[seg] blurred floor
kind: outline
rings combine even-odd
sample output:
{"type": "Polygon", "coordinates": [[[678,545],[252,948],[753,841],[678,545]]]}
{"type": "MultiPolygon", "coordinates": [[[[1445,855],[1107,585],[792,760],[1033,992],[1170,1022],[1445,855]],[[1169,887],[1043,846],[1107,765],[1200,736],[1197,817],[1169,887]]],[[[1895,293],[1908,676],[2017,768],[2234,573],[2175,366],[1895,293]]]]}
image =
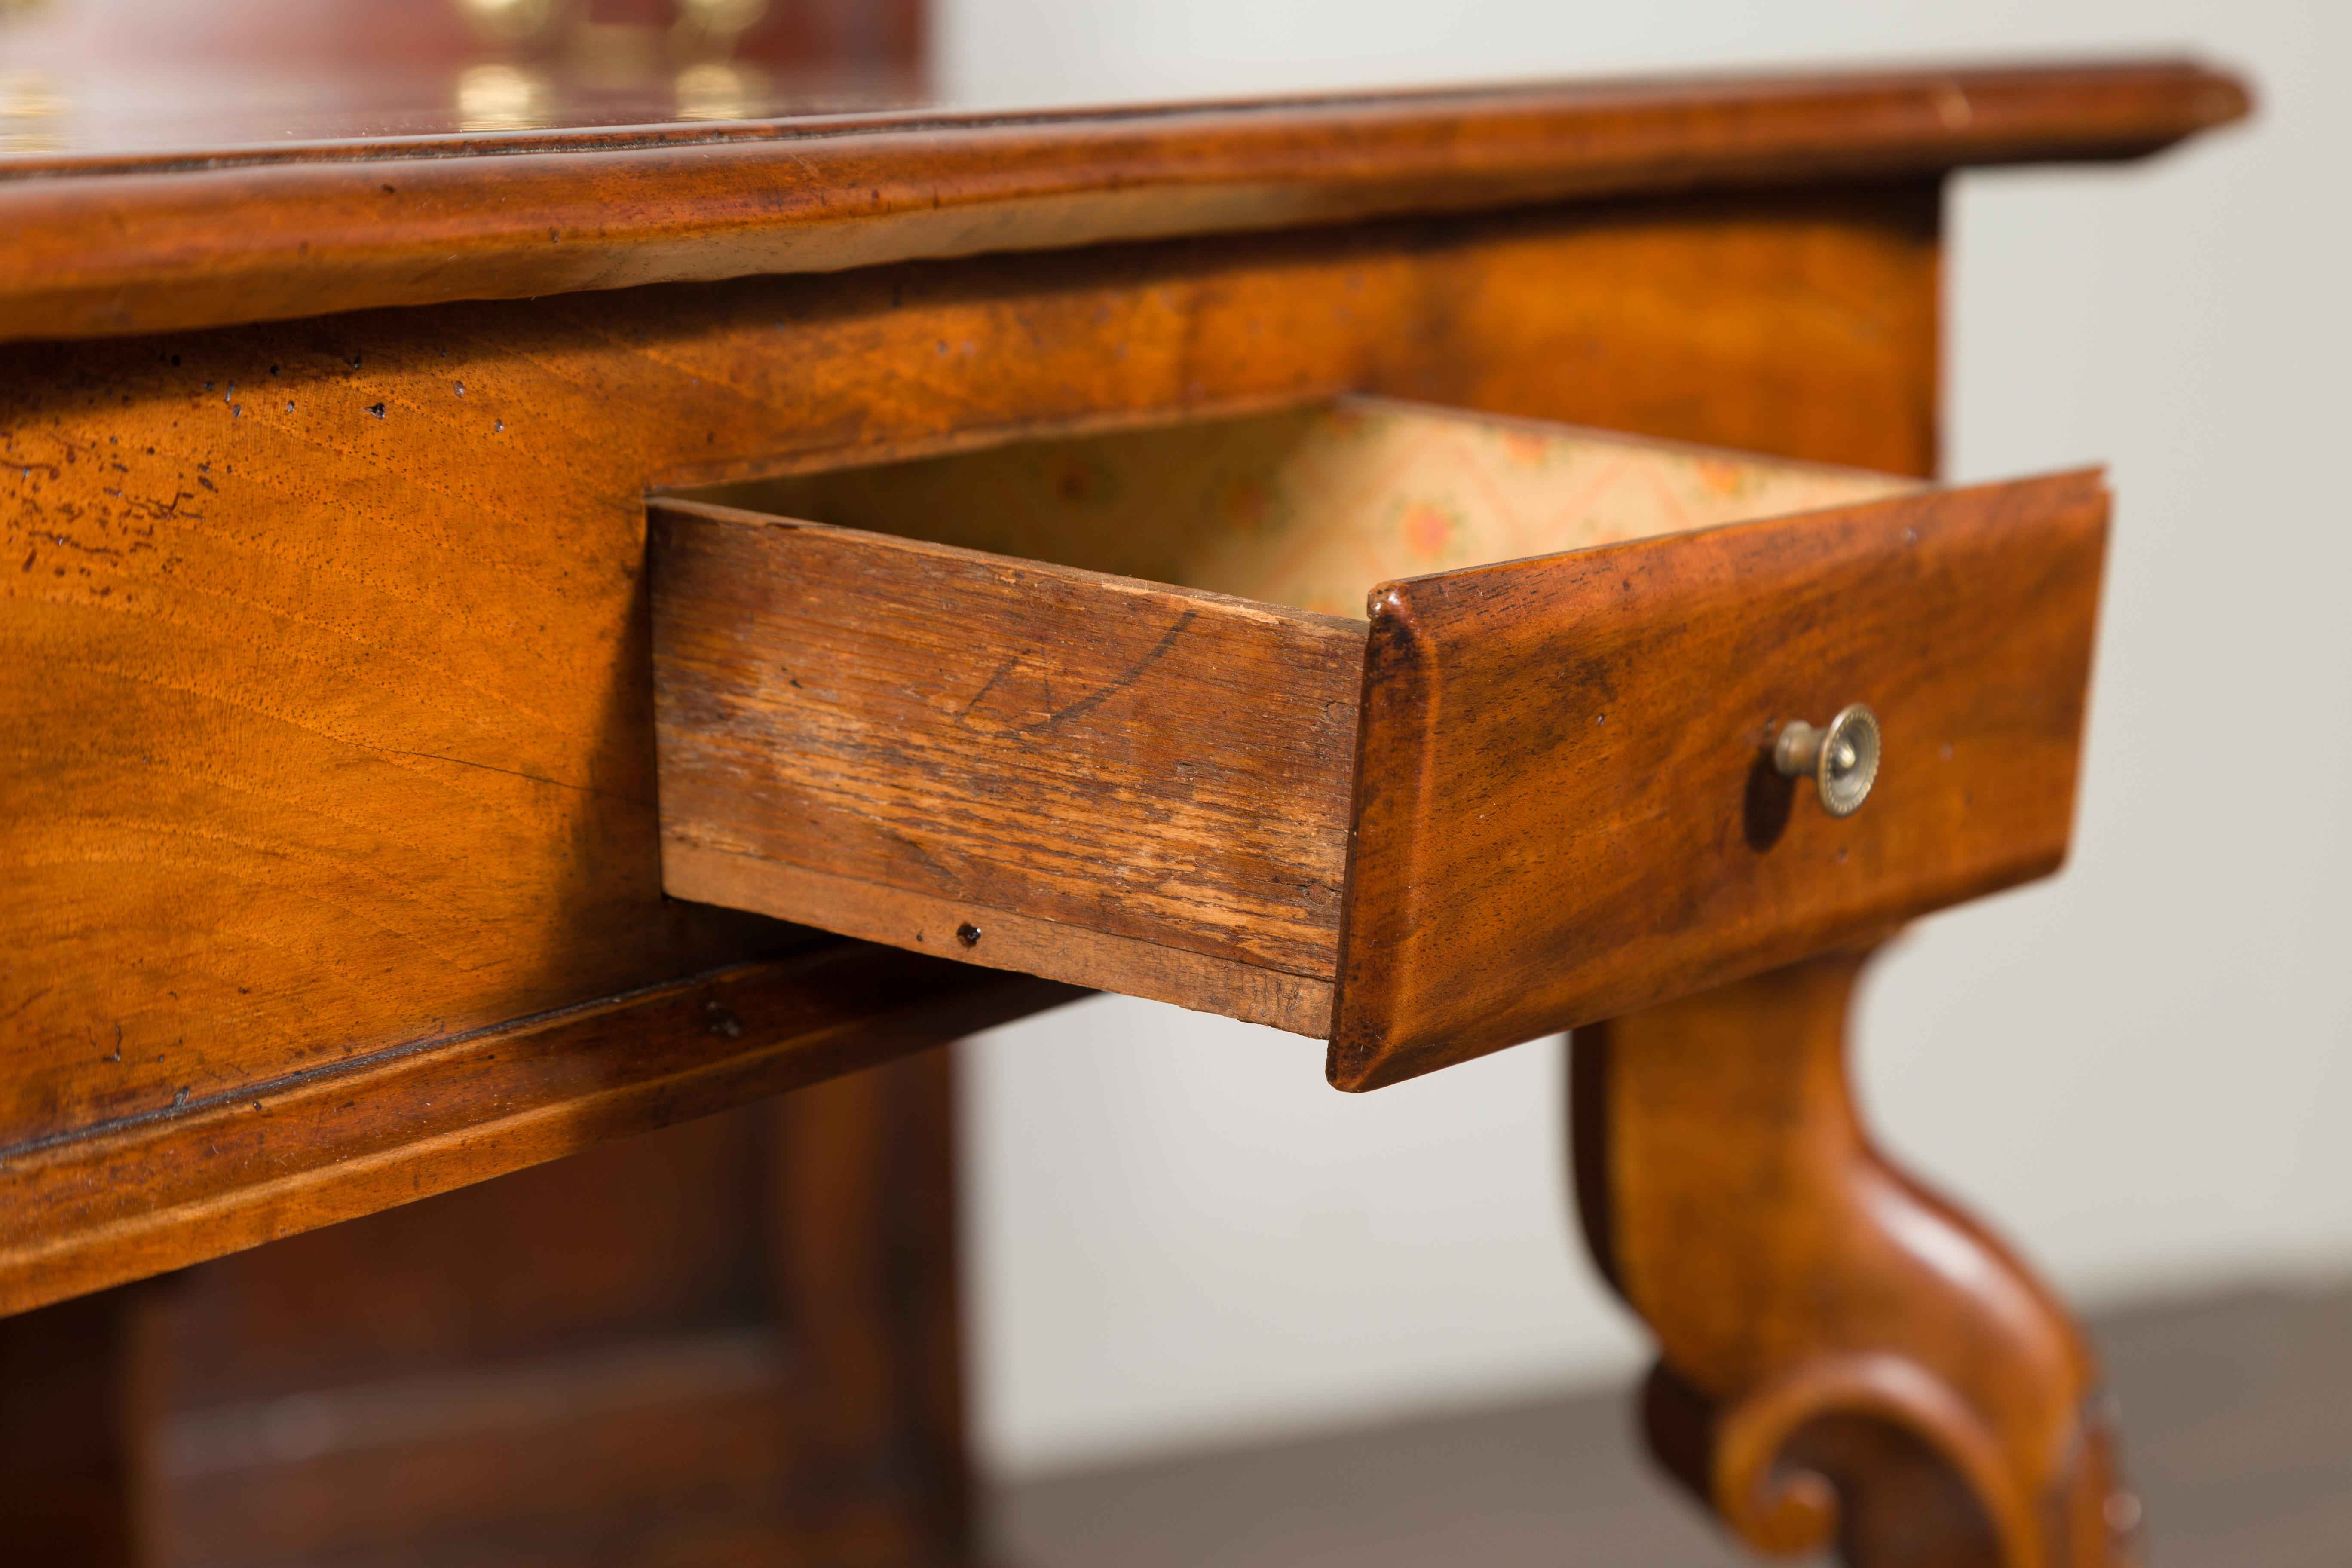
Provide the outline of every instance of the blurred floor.
{"type": "MultiPolygon", "coordinates": [[[[992,1499],[997,1563],[1008,1568],[1423,1568],[1443,1563],[1487,1568],[1714,1568],[1744,1561],[1635,1455],[1624,1395],[1611,1394],[1505,1407],[1338,1436],[1037,1479],[1001,1489],[992,1499]]],[[[2126,1415],[2127,1460],[2147,1500],[2156,1568],[2342,1568],[2352,1562],[2352,1289],[2305,1293],[2248,1293],[2112,1313],[2093,1323],[2126,1415]]]]}

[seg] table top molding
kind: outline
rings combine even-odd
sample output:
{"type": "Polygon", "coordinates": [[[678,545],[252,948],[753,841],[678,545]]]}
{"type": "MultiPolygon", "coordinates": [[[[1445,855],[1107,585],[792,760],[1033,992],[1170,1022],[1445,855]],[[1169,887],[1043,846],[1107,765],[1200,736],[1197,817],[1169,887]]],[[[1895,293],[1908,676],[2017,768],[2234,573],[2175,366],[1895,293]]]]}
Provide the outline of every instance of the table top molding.
{"type": "Polygon", "coordinates": [[[837,115],[735,123],[360,139],[189,152],[29,155],[0,160],[0,223],[16,239],[0,256],[0,340],[60,340],[217,327],[364,309],[860,267],[897,261],[1585,200],[1937,174],[1964,165],[2136,158],[2248,112],[2249,93],[2231,77],[2188,59],[2116,63],[1635,79],[1007,114],[937,112],[837,115]]]}

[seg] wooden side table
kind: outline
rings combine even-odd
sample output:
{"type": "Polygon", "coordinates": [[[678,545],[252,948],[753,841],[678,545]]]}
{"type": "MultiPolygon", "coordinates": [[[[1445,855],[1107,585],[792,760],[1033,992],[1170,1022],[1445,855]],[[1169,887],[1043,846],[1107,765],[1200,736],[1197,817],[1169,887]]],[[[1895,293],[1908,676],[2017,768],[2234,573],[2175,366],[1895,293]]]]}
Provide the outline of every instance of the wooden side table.
{"type": "MultiPolygon", "coordinates": [[[[2136,1521],[2079,1331],[2000,1243],[1881,1162],[1855,1126],[1841,1059],[1843,1000],[1861,955],[1907,917],[2055,868],[2064,851],[2105,510],[2095,475],[1953,492],[1934,488],[1940,180],[1966,164],[2140,156],[2245,110],[2234,82],[2188,64],[1542,87],[1031,116],[909,113],[327,139],[277,148],[35,152],[0,162],[6,509],[0,996],[0,1310],[24,1313],[886,1062],[1104,984],[1334,1037],[1334,1081],[1361,1089],[1570,1026],[1584,1226],[1604,1271],[1660,1336],[1646,1404],[1653,1446],[1747,1542],[1778,1551],[1836,1539],[1857,1563],[2128,1562],[2136,1521]],[[1643,475],[1673,513],[1646,522],[1567,491],[1432,514],[1350,452],[1400,430],[1483,495],[1530,465],[1643,475]],[[1280,529],[1345,491],[1376,595],[1368,618],[1281,582],[1280,529]],[[1196,475],[1214,437],[1232,554],[1209,563],[1152,475],[1196,475]],[[1083,511],[1129,475],[1118,532],[1044,530],[1020,485],[1083,511]],[[925,500],[1009,495],[994,530],[925,500]],[[1855,812],[1840,794],[1884,742],[1884,783],[1855,812]],[[1112,548],[1165,523],[1167,572],[1112,548]],[[1808,735],[1855,704],[1877,722],[1808,735]]],[[[866,1099],[800,1099],[799,1146],[917,1152],[929,1206],[877,1205],[814,1177],[777,1189],[812,1246],[771,1285],[798,1370],[716,1359],[696,1374],[799,1390],[751,1490],[889,1471],[856,1520],[788,1538],[818,1560],[939,1561],[962,1549],[937,1075],[866,1099]],[[920,1322],[886,1318],[913,1266],[920,1322]]],[[[65,1340],[134,1386],[153,1331],[127,1316],[21,1319],[0,1392],[22,1501],[63,1499],[81,1474],[33,1433],[65,1340]]],[[[149,1487],[127,1393],[79,1447],[149,1487]]],[[[124,1532],[120,1561],[173,1550],[124,1532]]]]}

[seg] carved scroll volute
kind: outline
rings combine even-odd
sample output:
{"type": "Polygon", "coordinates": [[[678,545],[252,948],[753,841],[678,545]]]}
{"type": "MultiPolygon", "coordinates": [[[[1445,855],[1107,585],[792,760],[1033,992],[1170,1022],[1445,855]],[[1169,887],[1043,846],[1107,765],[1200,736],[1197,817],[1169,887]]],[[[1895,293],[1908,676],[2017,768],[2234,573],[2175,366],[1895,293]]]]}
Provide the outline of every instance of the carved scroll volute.
{"type": "Polygon", "coordinates": [[[2067,1312],[2000,1241],[1882,1160],[1858,1125],[1848,1086],[1843,1035],[1849,995],[1864,953],[1829,956],[1578,1033],[1573,1043],[1573,1121],[1580,1210],[1596,1258],[1611,1282],[1657,1333],[1662,1357],[1644,1394],[1645,1424],[1657,1454],[1752,1547],[1777,1554],[1836,1542],[1856,1568],[2099,1568],[2137,1562],[2137,1502],[2119,1486],[2095,1360],[2067,1312]]]}

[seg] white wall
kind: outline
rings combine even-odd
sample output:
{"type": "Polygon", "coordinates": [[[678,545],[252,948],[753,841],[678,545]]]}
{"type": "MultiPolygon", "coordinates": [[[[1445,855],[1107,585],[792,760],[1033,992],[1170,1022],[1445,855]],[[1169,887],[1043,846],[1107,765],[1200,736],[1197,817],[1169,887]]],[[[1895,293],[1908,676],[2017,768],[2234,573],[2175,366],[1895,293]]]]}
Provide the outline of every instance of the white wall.
{"type": "MultiPolygon", "coordinates": [[[[2075,858],[2063,879],[1926,923],[1880,965],[1861,1013],[1864,1091],[1890,1143],[2016,1237],[2063,1285],[2094,1302],[2259,1275],[2352,1268],[2352,1027],[2346,1023],[2352,643],[2352,505],[2345,498],[2352,407],[2352,118],[2341,81],[2352,26],[2344,0],[1946,0],[1935,5],[1445,0],[945,0],[944,61],[950,89],[971,102],[1103,100],[1314,87],[1821,61],[2007,58],[2188,47],[2252,72],[2264,101],[2258,123],[2136,168],[1981,174],[1959,182],[1951,215],[1948,470],[1967,479],[2108,458],[2121,497],[2075,858]]],[[[973,1325],[983,1451],[1019,1471],[1613,1376],[1640,1343],[1574,1245],[1562,1184],[1558,1047],[1545,1043],[1364,1098],[1326,1089],[1314,1043],[1125,1000],[1100,1000],[997,1033],[967,1054],[973,1325]]]]}

